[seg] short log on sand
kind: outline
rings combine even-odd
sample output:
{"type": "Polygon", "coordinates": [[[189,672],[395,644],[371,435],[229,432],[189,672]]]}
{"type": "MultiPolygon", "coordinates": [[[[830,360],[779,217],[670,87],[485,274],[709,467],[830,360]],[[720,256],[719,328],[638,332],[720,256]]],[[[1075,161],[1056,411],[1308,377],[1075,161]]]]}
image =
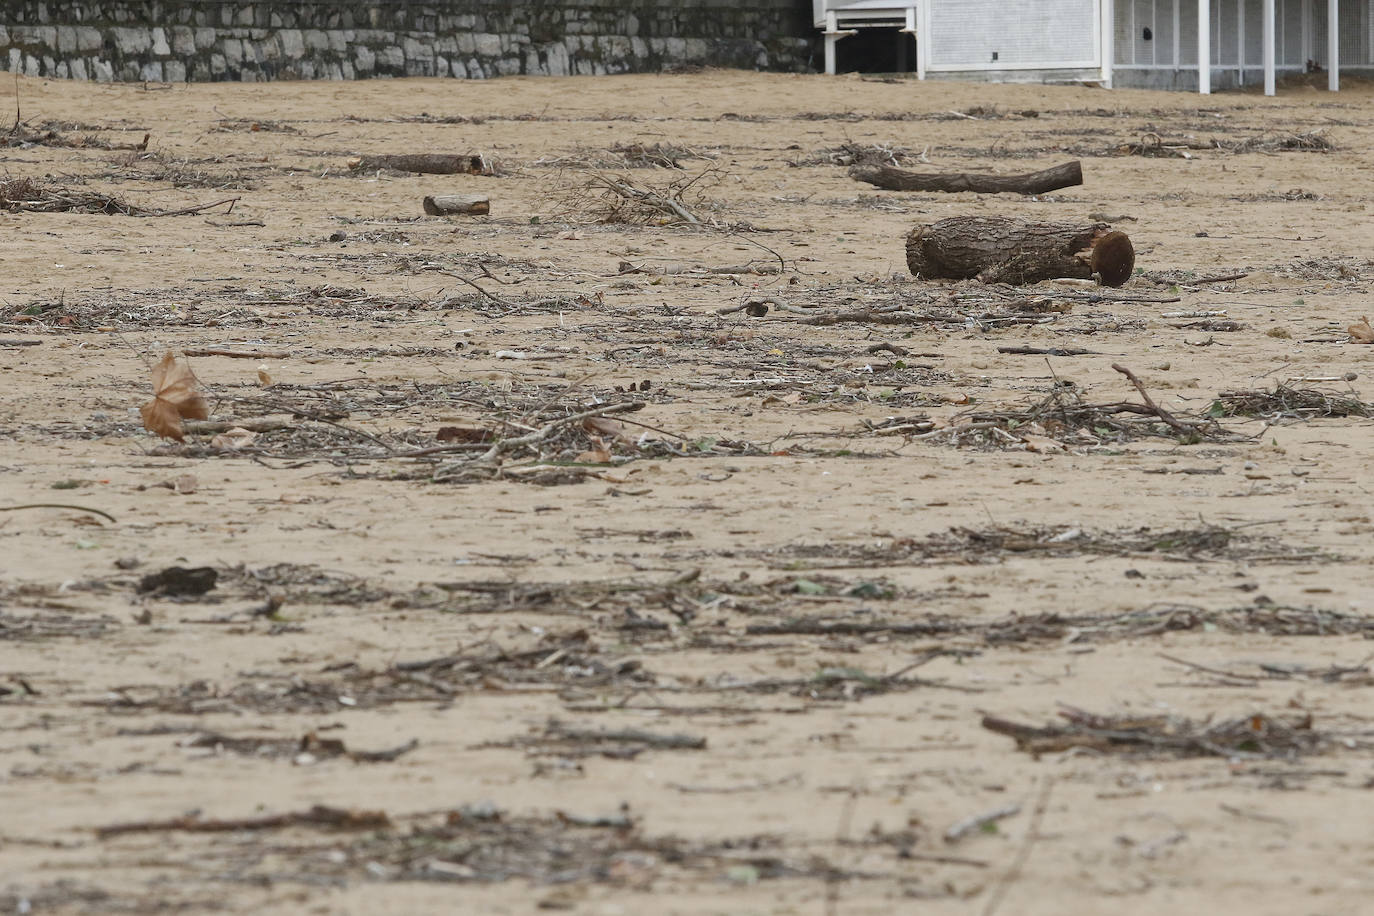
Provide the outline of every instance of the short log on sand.
{"type": "Polygon", "coordinates": [[[855,165],[848,170],[850,177],[886,190],[994,193],[1011,192],[1026,194],[1040,194],[1059,189],[1084,184],[1079,161],[1071,161],[1039,172],[1016,175],[1001,175],[982,173],[919,173],[888,166],[855,165]]]}
{"type": "Polygon", "coordinates": [[[965,216],[949,218],[914,228],[906,239],[907,263],[912,274],[921,278],[978,279],[984,282],[1031,283],[1053,278],[1098,278],[1102,286],[1121,286],[1131,277],[1134,267],[1134,248],[1128,236],[1105,223],[1079,224],[1050,223],[1010,217],[965,216]]]}
{"type": "Polygon", "coordinates": [[[422,203],[424,212],[430,216],[447,215],[485,215],[490,213],[489,197],[485,195],[436,195],[424,197],[422,203]]]}
{"type": "Polygon", "coordinates": [[[428,153],[422,154],[387,155],[364,155],[348,160],[348,167],[353,171],[364,170],[391,169],[415,173],[434,174],[490,174],[492,169],[481,155],[460,155],[428,153]]]}

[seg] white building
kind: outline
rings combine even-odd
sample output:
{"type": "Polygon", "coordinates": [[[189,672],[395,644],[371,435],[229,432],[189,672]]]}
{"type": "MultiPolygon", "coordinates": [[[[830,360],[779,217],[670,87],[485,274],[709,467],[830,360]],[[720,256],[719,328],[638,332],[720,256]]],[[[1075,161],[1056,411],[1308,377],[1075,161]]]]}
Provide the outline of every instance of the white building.
{"type": "Polygon", "coordinates": [[[1340,71],[1374,73],[1374,0],[1165,0],[812,0],[815,24],[824,31],[827,73],[836,72],[837,43],[863,29],[888,29],[898,36],[901,65],[914,44],[914,69],[920,79],[937,77],[1037,82],[1099,80],[1109,86],[1210,90],[1263,83],[1267,94],[1273,94],[1275,78],[1281,74],[1325,70],[1330,90],[1338,90],[1340,71]]]}

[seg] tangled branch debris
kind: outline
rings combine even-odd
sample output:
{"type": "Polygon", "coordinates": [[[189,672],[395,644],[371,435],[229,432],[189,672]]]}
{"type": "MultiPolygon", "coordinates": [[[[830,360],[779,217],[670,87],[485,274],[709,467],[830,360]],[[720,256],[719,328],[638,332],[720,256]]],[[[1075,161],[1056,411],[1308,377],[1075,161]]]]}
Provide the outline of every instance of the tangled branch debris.
{"type": "Polygon", "coordinates": [[[1063,450],[1071,445],[1098,446],[1108,443],[1119,443],[1141,438],[1168,438],[1187,444],[1202,442],[1233,441],[1244,438],[1220,426],[1213,415],[1181,415],[1165,410],[1155,403],[1136,376],[1121,367],[1113,366],[1130,377],[1144,403],[1124,401],[1096,404],[1085,401],[1079,389],[1070,383],[1059,382],[1039,401],[1023,409],[975,409],[956,415],[951,425],[918,437],[958,446],[1041,451],[1063,450]]]}
{"type": "Polygon", "coordinates": [[[632,181],[627,177],[603,171],[580,172],[578,178],[564,187],[559,215],[565,217],[589,217],[599,223],[704,225],[707,221],[693,211],[706,204],[706,192],[724,179],[724,171],[713,166],[695,174],[683,174],[657,186],[632,181]]]}
{"type": "Polygon", "coordinates": [[[1103,753],[1119,753],[1149,757],[1190,757],[1211,756],[1246,759],[1292,758],[1323,753],[1340,746],[1337,736],[1316,731],[1311,715],[1283,717],[1257,713],[1214,723],[1208,719],[1194,720],[1179,716],[1107,716],[1095,714],[1065,705],[1058,714],[1069,724],[1037,727],[990,715],[983,717],[981,724],[986,729],[1014,738],[1018,749],[1036,756],[1082,747],[1103,753]]]}
{"type": "Polygon", "coordinates": [[[240,198],[236,197],[202,205],[174,210],[160,210],[141,207],[112,196],[93,192],[78,192],[62,188],[56,189],[46,188],[28,177],[0,181],[0,208],[14,212],[74,212],[147,217],[158,217],[199,214],[220,206],[227,205],[226,214],[240,198]]]}
{"type": "Polygon", "coordinates": [[[1217,417],[1249,416],[1271,420],[1303,420],[1321,417],[1374,417],[1374,403],[1365,402],[1353,396],[1312,388],[1296,388],[1281,382],[1276,384],[1273,391],[1255,390],[1221,391],[1208,414],[1217,417]]]}
{"type": "Polygon", "coordinates": [[[850,141],[837,146],[818,149],[808,156],[788,161],[789,166],[799,167],[833,165],[838,166],[876,166],[899,167],[916,162],[928,163],[927,152],[922,151],[918,153],[894,143],[878,143],[865,145],[850,141]]]}
{"type": "Polygon", "coordinates": [[[689,159],[714,159],[714,155],[705,153],[692,148],[659,142],[649,144],[637,143],[619,144],[610,147],[610,151],[622,157],[624,166],[631,168],[662,168],[683,169],[682,161],[689,159]]]}
{"type": "Polygon", "coordinates": [[[65,132],[71,126],[51,121],[45,122],[36,128],[17,120],[12,128],[0,138],[0,147],[19,148],[37,146],[84,149],[142,151],[147,149],[152,134],[144,133],[142,140],[136,143],[123,143],[108,141],[92,133],[73,136],[65,132]]]}
{"type": "Polygon", "coordinates": [[[1230,143],[1219,139],[1201,140],[1192,136],[1167,137],[1153,131],[1143,134],[1138,140],[1115,147],[1112,152],[1118,155],[1132,155],[1150,158],[1191,158],[1189,151],[1206,150],[1217,150],[1240,154],[1256,152],[1269,153],[1289,151],[1328,152],[1337,148],[1320,129],[1304,133],[1284,135],[1261,135],[1230,143]]]}

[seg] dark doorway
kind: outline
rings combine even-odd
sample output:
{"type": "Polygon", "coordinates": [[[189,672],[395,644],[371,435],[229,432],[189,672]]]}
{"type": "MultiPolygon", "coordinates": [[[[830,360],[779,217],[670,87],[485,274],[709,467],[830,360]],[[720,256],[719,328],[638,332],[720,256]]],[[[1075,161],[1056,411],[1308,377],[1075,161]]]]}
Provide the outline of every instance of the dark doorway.
{"type": "Polygon", "coordinates": [[[916,70],[916,43],[913,35],[901,32],[898,28],[859,28],[857,34],[843,39],[836,44],[836,72],[886,73],[909,72],[916,70]]]}

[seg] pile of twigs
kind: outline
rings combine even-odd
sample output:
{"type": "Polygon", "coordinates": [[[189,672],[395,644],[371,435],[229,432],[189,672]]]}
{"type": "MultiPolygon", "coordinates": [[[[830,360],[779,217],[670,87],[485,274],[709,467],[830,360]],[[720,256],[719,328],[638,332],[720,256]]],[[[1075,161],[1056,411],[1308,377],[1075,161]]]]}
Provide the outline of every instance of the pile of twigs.
{"type": "Polygon", "coordinates": [[[18,178],[0,181],[0,208],[14,212],[75,212],[97,214],[154,217],[197,214],[227,204],[229,213],[237,201],[237,197],[197,206],[173,210],[160,210],[141,207],[112,196],[94,192],[80,192],[62,188],[54,189],[43,187],[30,178],[18,178]]]}
{"type": "Polygon", "coordinates": [[[1280,419],[1300,420],[1318,417],[1374,417],[1374,403],[1364,402],[1355,397],[1316,389],[1295,388],[1283,383],[1277,383],[1273,391],[1253,390],[1220,392],[1212,406],[1210,415],[1224,417],[1239,416],[1260,417],[1272,421],[1280,419]]]}

